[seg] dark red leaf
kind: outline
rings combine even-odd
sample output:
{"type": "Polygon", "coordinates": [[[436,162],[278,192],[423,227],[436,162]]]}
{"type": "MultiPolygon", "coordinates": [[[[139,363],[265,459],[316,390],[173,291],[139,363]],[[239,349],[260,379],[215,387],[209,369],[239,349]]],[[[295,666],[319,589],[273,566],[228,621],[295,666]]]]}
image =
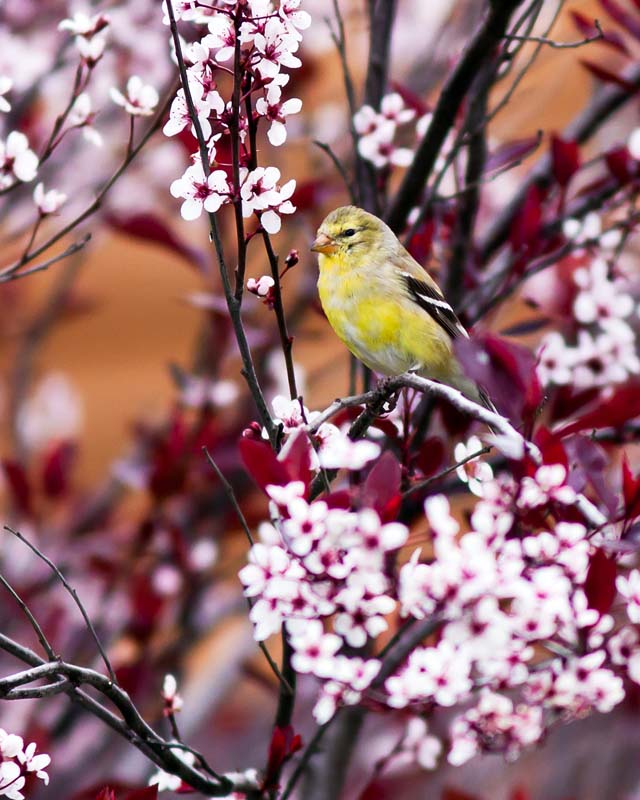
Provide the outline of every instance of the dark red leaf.
{"type": "Polygon", "coordinates": [[[534,439],[534,443],[540,448],[544,464],[555,464],[559,463],[568,468],[567,454],[564,446],[560,438],[543,425],[536,432],[534,439]]]}
{"type": "Polygon", "coordinates": [[[445,456],[445,447],[443,441],[439,438],[434,436],[425,439],[414,459],[414,465],[418,467],[425,478],[431,477],[442,466],[445,456]]]}
{"type": "Polygon", "coordinates": [[[307,488],[315,473],[311,466],[311,457],[312,447],[308,437],[304,430],[300,429],[290,436],[278,457],[278,459],[284,466],[289,479],[302,481],[307,488]]]}
{"type": "Polygon", "coordinates": [[[525,138],[505,143],[498,146],[496,150],[488,155],[485,166],[485,172],[490,173],[512,163],[521,161],[535,151],[540,143],[540,136],[532,136],[525,138]]]}
{"type": "Polygon", "coordinates": [[[107,217],[107,222],[113,229],[138,239],[160,245],[172,251],[185,258],[191,264],[202,270],[205,265],[205,259],[203,253],[187,244],[178,237],[162,219],[150,212],[141,212],[126,215],[110,213],[107,217]]]}
{"type": "Polygon", "coordinates": [[[427,113],[430,109],[421,97],[406,86],[396,81],[391,81],[391,88],[401,96],[406,106],[414,110],[418,116],[422,116],[427,113]]]}
{"type": "Polygon", "coordinates": [[[124,800],[157,800],[158,794],[158,785],[153,785],[130,791],[124,798],[124,800]]]}
{"type": "Polygon", "coordinates": [[[395,519],[401,502],[400,486],[401,482],[401,467],[395,455],[386,450],[370,471],[362,488],[362,505],[374,508],[378,513],[383,522],[388,522],[395,519]]]}
{"type": "Polygon", "coordinates": [[[96,796],[95,800],[116,800],[116,796],[114,790],[108,787],[104,787],[96,796]]]}
{"type": "Polygon", "coordinates": [[[628,421],[640,415],[640,387],[636,384],[625,386],[617,390],[609,399],[600,401],[597,407],[556,431],[557,435],[562,437],[585,430],[598,429],[605,427],[619,427],[628,421]]]}
{"type": "MultiPolygon", "coordinates": [[[[592,19],[577,11],[573,10],[569,12],[577,28],[585,38],[592,38],[600,34],[599,33],[592,19]]],[[[599,41],[603,44],[607,45],[623,53],[627,54],[628,50],[621,36],[615,31],[603,31],[603,36],[599,41]]]]}
{"type": "Polygon", "coordinates": [[[32,509],[32,495],[30,483],[24,467],[16,461],[9,459],[2,459],[2,467],[6,478],[13,502],[17,511],[26,516],[30,516],[32,509]]]}
{"type": "Polygon", "coordinates": [[[625,453],[622,463],[622,480],[623,494],[625,505],[625,519],[630,520],[640,515],[640,475],[633,476],[625,453]]]}
{"type": "Polygon", "coordinates": [[[460,339],[455,342],[456,353],[463,367],[465,374],[485,389],[499,411],[509,417],[514,424],[519,424],[524,420],[531,418],[542,399],[542,391],[535,371],[535,357],[527,348],[491,334],[485,334],[482,338],[460,339]]]}
{"type": "Polygon", "coordinates": [[[540,230],[542,215],[541,203],[542,199],[539,187],[534,184],[528,190],[523,203],[511,223],[509,238],[512,249],[517,252],[533,243],[536,239],[540,230]]]}
{"type": "Polygon", "coordinates": [[[630,154],[626,147],[619,147],[608,151],[605,155],[605,162],[610,173],[619,183],[623,185],[629,182],[635,176],[637,169],[637,164],[630,154]]]}
{"type": "Polygon", "coordinates": [[[445,787],[441,795],[441,800],[480,800],[479,796],[454,788],[445,787]]]}
{"type": "Polygon", "coordinates": [[[617,510],[618,500],[616,493],[612,491],[605,477],[605,471],[609,465],[609,459],[604,449],[588,436],[578,434],[564,440],[566,449],[569,456],[569,483],[577,491],[583,492],[585,483],[588,481],[600,500],[604,503],[611,514],[617,510]],[[580,481],[579,476],[582,476],[582,486],[578,485],[580,481]]]}
{"type": "Polygon", "coordinates": [[[408,243],[408,249],[412,256],[421,263],[425,263],[430,256],[435,228],[434,218],[430,216],[422,222],[417,230],[411,237],[408,243]]]}
{"type": "Polygon", "coordinates": [[[634,94],[639,90],[634,84],[621,76],[608,70],[596,63],[582,58],[579,62],[595,76],[595,77],[604,82],[616,85],[628,92],[630,94],[634,94]]]}
{"type": "Polygon", "coordinates": [[[239,449],[242,460],[247,470],[259,487],[263,490],[270,484],[283,486],[290,482],[290,478],[286,466],[278,460],[270,445],[264,441],[258,441],[254,439],[242,437],[239,441],[239,449]]]}
{"type": "Polygon", "coordinates": [[[555,179],[561,187],[566,187],[573,175],[577,172],[581,165],[581,160],[578,142],[574,140],[566,140],[554,134],[551,139],[552,168],[555,179]]]}
{"type": "Polygon", "coordinates": [[[42,471],[42,484],[45,495],[50,498],[59,498],[65,495],[69,488],[69,475],[74,462],[77,450],[75,443],[68,441],[61,441],[53,445],[45,455],[42,471]]]}
{"type": "Polygon", "coordinates": [[[640,41],[640,20],[637,16],[630,13],[617,3],[616,0],[599,0],[601,6],[611,17],[635,38],[640,41]]]}
{"type": "Polygon", "coordinates": [[[615,583],[617,570],[616,558],[607,556],[605,552],[599,547],[591,557],[584,587],[589,606],[602,614],[608,613],[613,603],[616,593],[615,583]]]}
{"type": "Polygon", "coordinates": [[[345,489],[334,491],[322,498],[324,500],[329,508],[333,508],[350,509],[352,504],[351,499],[351,495],[349,491],[345,489]]]}

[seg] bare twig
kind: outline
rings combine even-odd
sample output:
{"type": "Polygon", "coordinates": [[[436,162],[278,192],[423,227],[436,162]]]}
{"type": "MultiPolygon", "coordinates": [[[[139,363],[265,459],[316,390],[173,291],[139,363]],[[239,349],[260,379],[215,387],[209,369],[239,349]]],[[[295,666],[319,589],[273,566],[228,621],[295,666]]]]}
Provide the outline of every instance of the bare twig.
{"type": "Polygon", "coordinates": [[[504,38],[510,41],[533,42],[548,46],[554,49],[576,49],[597,41],[604,39],[604,33],[598,20],[596,18],[593,23],[597,33],[593,35],[574,42],[558,42],[544,36],[521,36],[513,34],[505,34],[504,38]]]}
{"type": "Polygon", "coordinates": [[[344,166],[330,146],[326,143],[317,140],[313,140],[313,144],[323,151],[331,160],[339,174],[350,196],[351,203],[355,205],[358,201],[353,188],[350,182],[344,166]]]}
{"type": "Polygon", "coordinates": [[[126,692],[105,676],[95,671],[62,661],[45,662],[33,652],[0,633],[0,648],[30,665],[30,669],[0,679],[0,697],[7,699],[20,699],[45,689],[47,697],[57,693],[65,693],[74,701],[79,703],[139,749],[149,758],[164,770],[180,777],[188,785],[208,796],[222,797],[229,794],[233,786],[231,781],[208,768],[215,780],[212,780],[182,760],[174,751],[183,747],[162,739],[142,717],[126,692]],[[115,715],[83,690],[81,686],[88,686],[97,691],[113,704],[121,714],[121,718],[115,715]],[[34,688],[28,694],[15,690],[40,679],[60,679],[43,687],[34,688]]]}
{"type": "Polygon", "coordinates": [[[0,283],[4,283],[23,278],[45,270],[54,264],[59,262],[73,255],[85,247],[91,239],[91,235],[89,232],[80,240],[70,245],[63,251],[57,255],[25,270],[18,271],[24,264],[31,260],[30,256],[22,263],[15,264],[0,271],[0,283]]]}
{"type": "MultiPolygon", "coordinates": [[[[498,215],[484,235],[480,247],[480,261],[485,262],[507,239],[511,223],[531,186],[536,184],[542,186],[548,184],[552,177],[552,160],[550,154],[546,154],[539,161],[524,180],[519,184],[517,192],[498,215]]],[[[584,143],[622,107],[633,99],[634,95],[625,88],[619,86],[607,85],[598,91],[592,101],[567,127],[562,134],[563,138],[576,141],[580,144],[584,143]]],[[[634,64],[621,74],[624,81],[640,90],[640,65],[634,64]]]]}
{"type": "Polygon", "coordinates": [[[50,661],[55,661],[58,657],[43,631],[40,625],[27,605],[6,579],[0,573],[0,582],[7,590],[18,604],[27,618],[46,654],[50,661]]]}
{"type": "Polygon", "coordinates": [[[467,160],[464,183],[465,190],[462,194],[457,209],[451,256],[447,269],[445,293],[453,308],[457,307],[464,288],[464,278],[468,259],[473,250],[474,228],[480,197],[480,188],[479,183],[485,168],[487,150],[485,120],[490,89],[499,63],[494,59],[487,62],[477,76],[464,127],[471,133],[467,148],[467,160]]]}
{"type": "MultiPolygon", "coordinates": [[[[203,447],[203,452],[209,464],[215,472],[222,485],[223,489],[237,516],[241,526],[251,546],[255,543],[249,526],[240,506],[233,488],[222,472],[206,447],[203,447]]],[[[259,647],[263,653],[272,671],[278,680],[290,694],[293,694],[293,689],[280,670],[277,664],[269,652],[264,642],[258,642],[259,647]]],[[[250,609],[252,606],[252,602],[251,598],[247,598],[250,609]]]]}
{"type": "Polygon", "coordinates": [[[403,494],[403,499],[422,490],[427,488],[431,485],[438,482],[443,478],[455,471],[469,462],[490,452],[492,447],[488,445],[479,449],[457,462],[445,468],[431,477],[413,485],[403,494]]]}
{"type": "Polygon", "coordinates": [[[18,539],[24,544],[40,559],[49,567],[70,595],[80,612],[91,635],[109,674],[111,682],[117,685],[118,681],[112,666],[109,660],[87,612],[79,598],[76,589],[72,587],[59,569],[39,548],[34,545],[19,532],[6,525],[3,529],[10,533],[18,539]]]}

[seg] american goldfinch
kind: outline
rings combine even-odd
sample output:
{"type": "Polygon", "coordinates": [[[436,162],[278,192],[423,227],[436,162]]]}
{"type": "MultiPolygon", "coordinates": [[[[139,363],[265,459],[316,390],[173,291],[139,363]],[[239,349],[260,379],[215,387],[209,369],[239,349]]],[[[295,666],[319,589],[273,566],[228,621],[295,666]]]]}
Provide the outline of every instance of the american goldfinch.
{"type": "Polygon", "coordinates": [[[468,335],[435,282],[407,251],[390,228],[374,215],[354,206],[344,206],[332,211],[321,224],[311,250],[319,254],[318,290],[323,309],[333,329],[354,355],[375,372],[392,377],[411,370],[422,377],[436,380],[456,388],[471,399],[493,409],[492,405],[482,390],[464,374],[453,350],[453,338],[468,335]]]}

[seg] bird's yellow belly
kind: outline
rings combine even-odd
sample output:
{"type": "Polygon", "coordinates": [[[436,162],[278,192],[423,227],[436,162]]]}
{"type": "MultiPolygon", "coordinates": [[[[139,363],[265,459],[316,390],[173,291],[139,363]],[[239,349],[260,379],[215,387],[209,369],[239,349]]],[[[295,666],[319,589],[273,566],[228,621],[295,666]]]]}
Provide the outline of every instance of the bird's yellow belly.
{"type": "Polygon", "coordinates": [[[402,303],[387,300],[381,291],[372,292],[370,297],[361,296],[363,286],[348,278],[334,280],[321,273],[318,286],[322,306],[332,327],[353,354],[374,371],[387,375],[396,375],[409,370],[416,370],[437,379],[446,379],[450,357],[450,344],[436,323],[419,307],[413,308],[411,302],[402,303]]]}

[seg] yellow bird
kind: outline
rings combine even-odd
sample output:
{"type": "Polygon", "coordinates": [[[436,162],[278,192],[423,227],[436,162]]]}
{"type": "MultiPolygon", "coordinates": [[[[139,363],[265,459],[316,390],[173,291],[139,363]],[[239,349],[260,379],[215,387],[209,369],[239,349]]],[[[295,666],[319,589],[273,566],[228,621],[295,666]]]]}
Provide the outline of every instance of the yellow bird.
{"type": "Polygon", "coordinates": [[[318,290],[323,309],[333,329],[354,355],[372,370],[387,376],[396,376],[408,371],[452,386],[473,400],[493,409],[491,402],[473,381],[465,376],[453,350],[453,339],[468,334],[432,279],[403,246],[390,228],[376,216],[355,206],[344,206],[332,211],[321,224],[311,250],[319,254],[318,290]]]}

